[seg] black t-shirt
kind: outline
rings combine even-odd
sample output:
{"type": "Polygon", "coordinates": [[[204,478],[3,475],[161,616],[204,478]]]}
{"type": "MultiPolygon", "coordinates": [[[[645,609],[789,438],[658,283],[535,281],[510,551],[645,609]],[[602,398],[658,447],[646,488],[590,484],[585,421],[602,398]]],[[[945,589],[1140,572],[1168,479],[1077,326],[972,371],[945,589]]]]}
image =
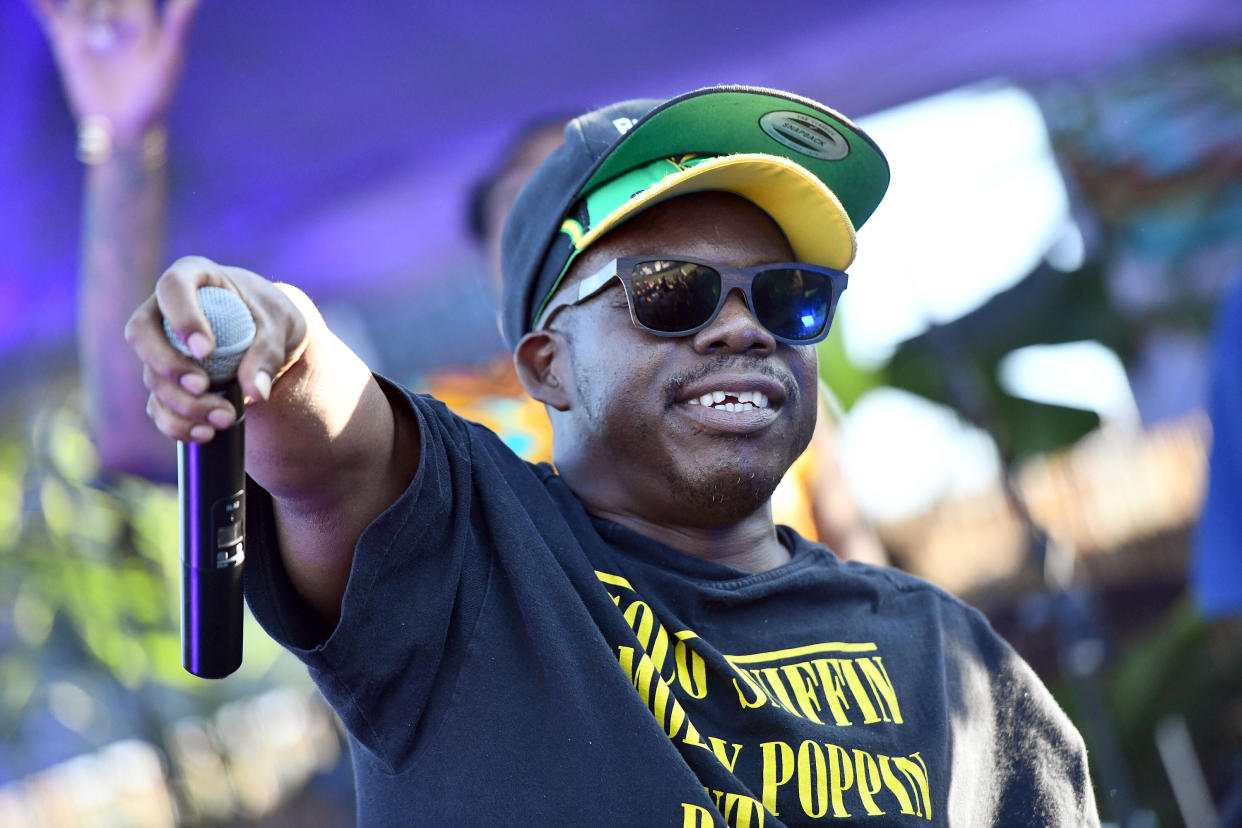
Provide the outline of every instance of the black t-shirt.
{"type": "Polygon", "coordinates": [[[509,825],[774,826],[829,821],[877,825],[1098,825],[1081,738],[1039,681],[978,613],[933,586],[895,571],[839,561],[826,549],[780,527],[791,562],[755,575],[695,558],[589,514],[549,466],[523,463],[486,428],[462,420],[432,399],[388,388],[391,398],[408,398],[423,437],[419,471],[407,491],[366,529],[357,545],[339,624],[326,639],[316,633],[275,554],[270,497],[255,487],[249,494],[251,552],[246,584],[249,606],[267,631],[301,658],[350,733],[361,825],[509,825]]]}

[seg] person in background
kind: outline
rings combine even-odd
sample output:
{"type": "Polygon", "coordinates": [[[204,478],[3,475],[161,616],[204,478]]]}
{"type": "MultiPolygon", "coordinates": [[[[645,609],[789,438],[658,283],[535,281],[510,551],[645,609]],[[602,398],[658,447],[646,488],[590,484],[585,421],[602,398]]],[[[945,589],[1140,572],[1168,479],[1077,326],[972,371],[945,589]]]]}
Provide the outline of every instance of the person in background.
{"type": "Polygon", "coordinates": [[[167,444],[145,417],[146,396],[138,366],[128,357],[120,333],[134,305],[152,292],[163,261],[168,180],[165,119],[182,69],[185,40],[200,0],[106,0],[86,1],[28,0],[48,39],[78,131],[77,153],[85,168],[78,304],[78,354],[89,425],[105,474],[128,473],[165,481],[173,479],[176,469],[167,444]]]}

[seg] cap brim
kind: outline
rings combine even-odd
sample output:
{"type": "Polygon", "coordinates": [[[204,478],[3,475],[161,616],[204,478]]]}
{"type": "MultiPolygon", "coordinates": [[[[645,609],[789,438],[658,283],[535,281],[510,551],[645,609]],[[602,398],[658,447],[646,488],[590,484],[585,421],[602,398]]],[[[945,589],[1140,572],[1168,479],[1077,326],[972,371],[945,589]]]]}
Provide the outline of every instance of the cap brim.
{"type": "Polygon", "coordinates": [[[574,247],[581,252],[610,230],[656,204],[681,195],[705,191],[722,191],[734,193],[749,200],[765,211],[783,231],[797,261],[843,270],[854,260],[856,245],[854,225],[838,197],[815,175],[800,164],[783,157],[756,153],[742,153],[708,160],[668,176],[655,186],[643,191],[613,210],[575,241],[574,247]]]}

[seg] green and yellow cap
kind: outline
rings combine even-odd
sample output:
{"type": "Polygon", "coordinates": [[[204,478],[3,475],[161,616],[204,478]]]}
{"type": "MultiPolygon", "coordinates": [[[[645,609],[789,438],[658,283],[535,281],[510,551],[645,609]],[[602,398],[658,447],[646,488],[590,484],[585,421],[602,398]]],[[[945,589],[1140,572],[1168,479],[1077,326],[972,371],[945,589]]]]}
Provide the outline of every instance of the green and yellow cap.
{"type": "Polygon", "coordinates": [[[725,191],[744,196],[768,213],[785,234],[798,260],[842,270],[853,261],[856,250],[855,230],[871,215],[887,188],[890,171],[882,153],[864,133],[843,116],[811,100],[773,90],[745,87],[712,87],[665,101],[628,101],[588,113],[567,123],[564,143],[536,171],[511,208],[502,243],[502,267],[505,279],[501,329],[512,346],[530,330],[576,256],[606,233],[653,204],[690,192],[725,191]]]}

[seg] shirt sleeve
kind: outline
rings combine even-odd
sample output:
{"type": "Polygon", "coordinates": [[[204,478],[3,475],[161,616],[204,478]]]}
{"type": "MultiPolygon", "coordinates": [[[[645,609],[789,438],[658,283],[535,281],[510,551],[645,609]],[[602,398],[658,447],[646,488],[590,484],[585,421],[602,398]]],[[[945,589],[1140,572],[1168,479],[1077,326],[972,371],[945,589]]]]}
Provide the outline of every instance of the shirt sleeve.
{"type": "Polygon", "coordinates": [[[959,705],[951,713],[953,764],[949,806],[951,824],[1034,824],[1046,826],[1099,826],[1099,819],[1089,772],[1086,749],[1082,737],[1032,668],[974,610],[967,610],[968,639],[948,648],[955,662],[959,705]]]}
{"type": "Polygon", "coordinates": [[[318,627],[315,614],[295,591],[281,562],[270,495],[250,481],[247,490],[247,542],[246,597],[252,612],[267,633],[306,664],[313,679],[354,737],[383,761],[406,750],[421,721],[435,681],[451,668],[452,652],[463,647],[460,638],[468,635],[487,576],[487,561],[478,557],[470,516],[477,486],[471,457],[471,427],[430,398],[415,395],[380,380],[393,404],[407,406],[419,424],[421,451],[417,473],[403,494],[365,529],[357,542],[338,624],[331,630],[318,627]]]}

